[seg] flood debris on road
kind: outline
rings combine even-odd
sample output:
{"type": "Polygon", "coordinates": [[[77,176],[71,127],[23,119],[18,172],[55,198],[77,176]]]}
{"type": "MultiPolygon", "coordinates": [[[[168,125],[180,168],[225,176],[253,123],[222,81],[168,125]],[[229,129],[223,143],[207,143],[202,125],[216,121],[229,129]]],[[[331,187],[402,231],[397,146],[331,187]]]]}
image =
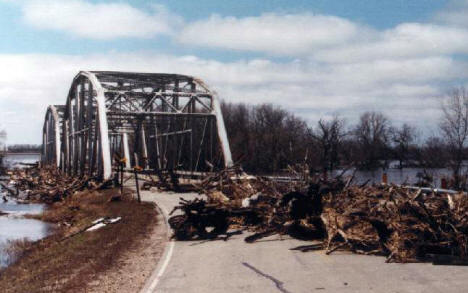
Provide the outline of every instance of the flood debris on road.
{"type": "Polygon", "coordinates": [[[322,242],[293,248],[302,251],[324,249],[329,254],[337,250],[346,250],[360,254],[382,255],[387,257],[387,262],[421,262],[430,261],[436,264],[447,264],[468,265],[468,198],[464,193],[448,194],[409,189],[392,185],[352,186],[341,178],[336,178],[325,181],[319,178],[313,179],[306,184],[297,182],[288,184],[274,182],[265,178],[249,176],[237,170],[226,170],[205,179],[200,186],[200,191],[207,195],[207,200],[198,199],[191,201],[182,200],[175,210],[181,210],[181,214],[173,216],[168,220],[174,232],[174,238],[181,240],[204,239],[216,238],[220,235],[227,235],[231,229],[235,228],[248,230],[252,232],[244,241],[251,243],[272,234],[289,235],[295,238],[306,240],[317,240],[322,242]]]}

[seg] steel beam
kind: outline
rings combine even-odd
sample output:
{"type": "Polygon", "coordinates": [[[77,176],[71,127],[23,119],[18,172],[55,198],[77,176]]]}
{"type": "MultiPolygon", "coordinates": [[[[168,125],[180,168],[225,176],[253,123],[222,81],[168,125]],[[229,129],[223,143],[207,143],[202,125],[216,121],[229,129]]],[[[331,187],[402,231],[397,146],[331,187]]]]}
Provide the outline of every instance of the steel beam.
{"type": "Polygon", "coordinates": [[[43,142],[42,149],[43,147],[42,163],[46,165],[54,164],[58,167],[61,161],[61,150],[60,152],[61,140],[60,136],[61,134],[61,126],[62,120],[60,115],[62,114],[63,110],[63,106],[50,105],[47,109],[43,129],[43,142]]]}
{"type": "Polygon", "coordinates": [[[128,137],[127,133],[123,133],[122,136],[122,141],[124,152],[125,165],[127,169],[130,169],[131,167],[131,159],[129,149],[128,137]]]}
{"type": "Polygon", "coordinates": [[[44,157],[48,158],[52,148],[48,142],[53,141],[56,152],[54,160],[60,165],[62,170],[70,174],[81,176],[86,174],[106,180],[112,178],[112,173],[116,168],[112,160],[114,156],[127,159],[126,168],[131,168],[132,151],[136,165],[140,159],[145,167],[161,171],[176,171],[182,174],[203,174],[217,168],[232,166],[231,153],[219,101],[216,93],[212,91],[199,79],[189,76],[174,74],[130,73],[123,72],[81,71],[73,80],[64,109],[63,120],[57,127],[55,115],[52,109],[46,118],[43,129],[44,143],[44,157]],[[213,132],[218,134],[213,138],[213,132]],[[49,138],[54,134],[54,140],[49,138]]]}

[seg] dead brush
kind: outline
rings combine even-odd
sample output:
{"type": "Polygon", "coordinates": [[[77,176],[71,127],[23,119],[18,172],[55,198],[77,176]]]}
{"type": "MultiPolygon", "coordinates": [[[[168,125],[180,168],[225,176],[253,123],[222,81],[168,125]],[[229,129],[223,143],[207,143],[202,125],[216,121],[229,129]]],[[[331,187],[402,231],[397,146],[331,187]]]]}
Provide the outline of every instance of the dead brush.
{"type": "Polygon", "coordinates": [[[22,239],[11,240],[7,240],[5,247],[3,251],[5,255],[6,265],[8,266],[12,264],[27,253],[27,252],[32,246],[34,242],[33,242],[26,238],[22,238],[22,239]]]}

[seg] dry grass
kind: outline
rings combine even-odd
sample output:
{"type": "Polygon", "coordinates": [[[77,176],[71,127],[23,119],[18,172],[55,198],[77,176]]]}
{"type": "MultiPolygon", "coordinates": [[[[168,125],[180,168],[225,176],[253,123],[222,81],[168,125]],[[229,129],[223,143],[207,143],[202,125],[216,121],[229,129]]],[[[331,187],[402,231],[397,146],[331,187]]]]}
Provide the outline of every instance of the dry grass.
{"type": "Polygon", "coordinates": [[[154,204],[148,203],[139,204],[129,196],[125,196],[119,201],[109,201],[109,199],[119,191],[113,190],[109,190],[101,192],[84,192],[76,194],[62,202],[56,203],[41,215],[34,218],[57,224],[57,231],[51,236],[44,239],[25,249],[23,253],[23,257],[0,273],[0,292],[74,292],[85,291],[86,285],[96,275],[109,269],[119,267],[119,258],[126,250],[136,246],[140,240],[148,236],[156,224],[156,211],[154,204]],[[96,218],[105,217],[122,217],[122,221],[107,226],[96,231],[79,233],[71,237],[66,238],[90,225],[96,218]]]}
{"type": "Polygon", "coordinates": [[[13,263],[18,259],[22,257],[25,252],[26,251],[32,247],[33,243],[29,240],[25,238],[24,239],[10,240],[9,239],[6,243],[6,247],[3,251],[6,255],[7,264],[11,264],[13,263]]]}

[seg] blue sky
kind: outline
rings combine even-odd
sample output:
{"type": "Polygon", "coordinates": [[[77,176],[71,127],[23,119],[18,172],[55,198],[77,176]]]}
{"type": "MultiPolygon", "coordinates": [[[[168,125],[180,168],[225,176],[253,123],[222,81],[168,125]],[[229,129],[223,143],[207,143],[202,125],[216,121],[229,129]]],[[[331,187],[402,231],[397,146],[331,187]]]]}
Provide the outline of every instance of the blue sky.
{"type": "Polygon", "coordinates": [[[10,143],[40,143],[42,117],[48,104],[64,103],[71,80],[79,70],[120,70],[154,72],[173,72],[201,76],[227,101],[252,103],[275,103],[296,113],[311,123],[338,114],[352,124],[363,111],[372,110],[383,111],[395,124],[412,123],[429,133],[437,128],[441,99],[451,87],[467,85],[468,25],[468,0],[388,0],[324,1],[287,0],[254,1],[248,0],[226,1],[202,0],[196,1],[162,1],[18,0],[0,0],[0,121],[0,125],[7,129],[10,143]]]}
{"type": "MultiPolygon", "coordinates": [[[[144,10],[150,9],[152,4],[156,3],[165,6],[171,11],[189,21],[194,21],[206,18],[213,14],[238,17],[255,16],[270,12],[295,14],[306,12],[317,14],[335,15],[377,28],[383,29],[392,27],[403,22],[426,21],[432,17],[435,11],[447,4],[447,0],[418,0],[414,1],[398,0],[362,0],[350,1],[328,0],[313,1],[309,0],[297,0],[293,1],[283,0],[257,1],[246,0],[228,1],[205,0],[195,1],[188,0],[168,1],[152,1],[136,0],[129,2],[132,6],[144,10]]],[[[37,30],[21,21],[21,8],[10,1],[0,3],[1,16],[0,21],[0,34],[3,40],[0,44],[0,53],[47,53],[70,54],[86,54],[108,50],[128,51],[133,50],[156,50],[160,52],[176,52],[180,54],[192,54],[212,56],[224,60],[231,60],[235,58],[243,58],[245,53],[241,54],[221,52],[212,49],[207,53],[205,48],[201,50],[197,48],[176,46],[169,38],[161,37],[150,39],[137,39],[131,38],[117,39],[105,42],[79,38],[69,35],[65,32],[56,32],[48,30],[37,30]]],[[[88,1],[92,3],[108,3],[117,2],[124,3],[124,1],[88,1]]]]}

